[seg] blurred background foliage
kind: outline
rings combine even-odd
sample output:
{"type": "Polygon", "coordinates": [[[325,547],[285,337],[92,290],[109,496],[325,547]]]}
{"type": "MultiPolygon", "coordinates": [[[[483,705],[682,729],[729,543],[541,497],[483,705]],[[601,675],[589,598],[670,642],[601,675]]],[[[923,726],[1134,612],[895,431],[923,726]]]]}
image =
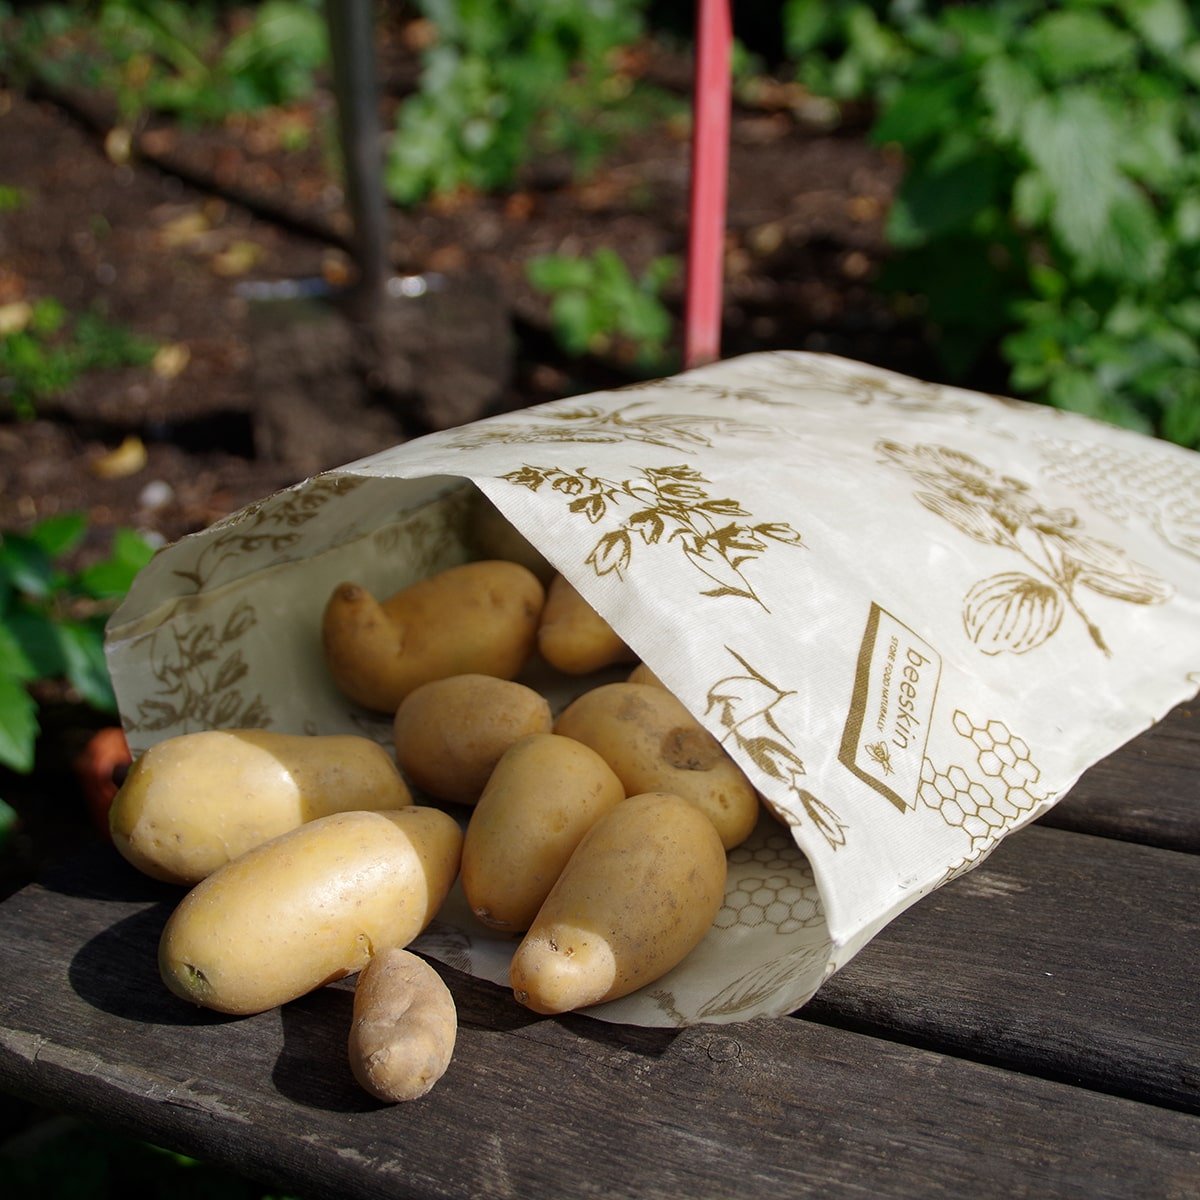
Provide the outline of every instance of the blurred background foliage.
{"type": "MultiPolygon", "coordinates": [[[[940,3],[933,0],[784,1],[735,7],[739,73],[770,72],[840,106],[867,107],[870,139],[903,154],[905,177],[886,226],[893,257],[883,282],[906,312],[922,313],[949,378],[966,378],[985,359],[1003,362],[1009,391],[1193,446],[1200,445],[1200,155],[1200,15],[1186,0],[1002,0],[986,3],[940,3]]],[[[509,189],[533,156],[558,153],[583,175],[621,133],[685,107],[679,97],[645,83],[630,58],[646,36],[688,39],[694,10],[688,0],[415,0],[421,68],[415,88],[397,107],[385,168],[387,188],[396,204],[414,205],[463,190],[509,189]]],[[[269,0],[257,5],[171,0],[76,0],[1,8],[7,73],[70,79],[109,91],[127,124],[161,112],[193,123],[301,100],[313,90],[328,52],[318,0],[269,0]]]]}

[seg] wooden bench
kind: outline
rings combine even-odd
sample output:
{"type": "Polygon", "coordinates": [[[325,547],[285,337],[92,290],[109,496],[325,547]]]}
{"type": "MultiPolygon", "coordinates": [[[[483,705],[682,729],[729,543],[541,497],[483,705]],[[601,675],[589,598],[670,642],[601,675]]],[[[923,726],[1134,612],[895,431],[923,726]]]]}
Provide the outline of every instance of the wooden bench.
{"type": "Polygon", "coordinates": [[[159,932],[179,893],[140,878],[111,852],[98,850],[0,904],[0,1088],[228,1166],[303,1196],[360,1197],[890,1197],[1039,1196],[1195,1198],[1200,1195],[1200,920],[1200,711],[1186,705],[1091,771],[1044,821],[1007,839],[984,865],[924,900],[892,924],[795,1017],[675,1032],[613,1026],[582,1017],[538,1019],[497,988],[444,969],[460,1010],[460,1038],[450,1071],[428,1097],[411,1105],[379,1106],[355,1086],[343,1057],[352,996],[348,981],[254,1018],[232,1019],[188,1009],[162,988],[154,959],[159,932]]]}

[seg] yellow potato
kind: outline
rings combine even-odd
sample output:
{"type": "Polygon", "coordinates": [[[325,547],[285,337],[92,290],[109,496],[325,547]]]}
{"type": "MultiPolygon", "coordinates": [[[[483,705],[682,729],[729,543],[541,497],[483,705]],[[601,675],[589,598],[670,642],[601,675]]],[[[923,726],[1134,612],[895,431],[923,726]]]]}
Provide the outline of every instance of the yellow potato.
{"type": "Polygon", "coordinates": [[[671,693],[648,684],[612,683],[584,693],[560,714],[553,731],[589,745],[611,766],[629,795],[649,791],[669,791],[693,802],[712,821],[727,851],[742,843],[752,831],[758,819],[759,798],[751,783],[719,744],[671,693]]]}
{"type": "Polygon", "coordinates": [[[626,682],[643,684],[660,688],[664,690],[668,690],[656,674],[649,669],[645,663],[640,663],[630,672],[626,682]]]}
{"type": "Polygon", "coordinates": [[[454,567],[409,586],[381,603],[362,586],[346,581],[335,589],[324,610],[322,636],[325,657],[334,683],[350,700],[375,711],[393,714],[407,694],[428,681],[474,672],[509,679],[519,672],[532,651],[544,598],[542,583],[526,568],[512,562],[482,561],[454,567]]]}
{"type": "Polygon", "coordinates": [[[340,813],[316,820],[250,851],[216,871],[189,892],[166,923],[159,945],[159,971],[169,989],[186,1000],[224,1013],[245,1014],[265,1011],[359,970],[376,954],[389,947],[404,947],[420,933],[437,912],[457,875],[463,837],[456,821],[441,810],[412,806],[397,811],[340,813]]]}
{"type": "Polygon", "coordinates": [[[526,931],[583,835],[596,821],[625,799],[625,791],[614,773],[596,753],[577,741],[548,733],[531,735],[514,744],[501,758],[471,816],[464,842],[461,876],[464,892],[475,915],[488,927],[510,931],[526,931]]]}
{"type": "Polygon", "coordinates": [[[411,1101],[428,1093],[449,1067],[456,1039],[457,1015],[453,998],[439,975],[426,961],[404,949],[389,948],[377,953],[361,972],[356,982],[351,1030],[348,1041],[348,1058],[353,1075],[362,1087],[377,1098],[389,1102],[411,1101]]]}
{"type": "Polygon", "coordinates": [[[171,883],[194,884],[237,856],[308,821],[340,811],[402,808],[412,803],[408,788],[387,751],[367,738],[347,735],[306,737],[259,730],[223,730],[180,735],[157,743],[135,761],[109,812],[113,842],[124,857],[145,874],[171,883]]]}
{"type": "Polygon", "coordinates": [[[438,799],[465,804],[476,803],[499,759],[512,744],[530,733],[549,733],[553,720],[548,702],[534,690],[511,681],[471,673],[427,683],[413,691],[399,704],[394,723],[396,759],[413,784],[438,799]]]}
{"type": "Polygon", "coordinates": [[[477,497],[471,515],[471,537],[474,549],[484,559],[503,560],[519,563],[533,572],[543,584],[548,584],[556,570],[533,545],[516,529],[493,503],[480,493],[477,497]]]}
{"type": "Polygon", "coordinates": [[[593,826],[579,844],[513,957],[510,975],[516,1000],[532,1010],[544,1014],[560,1013],[619,998],[665,975],[699,943],[710,929],[723,900],[727,866],[725,852],[710,822],[690,802],[666,793],[650,793],[627,798],[593,826]]]}
{"type": "Polygon", "coordinates": [[[561,575],[555,577],[549,587],[537,634],[537,642],[540,653],[552,666],[565,673],[574,675],[585,674],[614,663],[634,660],[636,656],[612,628],[561,575]]]}

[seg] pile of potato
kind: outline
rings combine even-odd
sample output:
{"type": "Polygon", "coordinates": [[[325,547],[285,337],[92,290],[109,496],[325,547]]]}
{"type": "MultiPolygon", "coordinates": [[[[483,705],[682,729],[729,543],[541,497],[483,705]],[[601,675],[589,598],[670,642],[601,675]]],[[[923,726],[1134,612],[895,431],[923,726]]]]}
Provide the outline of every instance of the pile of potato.
{"type": "Polygon", "coordinates": [[[705,937],[723,901],[727,851],[746,839],[759,816],[758,794],[719,744],[642,665],[626,681],[592,687],[554,717],[547,699],[515,679],[536,652],[556,670],[579,677],[635,656],[568,583],[525,553],[526,563],[489,558],[446,570],[380,601],[355,582],[338,585],[325,608],[321,640],[332,679],[356,705],[394,715],[395,757],[366,737],[299,736],[252,730],[209,731],[166,739],[136,760],[111,809],[112,840],[124,856],[147,875],[191,887],[162,932],[158,962],[167,987],[189,1001],[229,1014],[259,1013],[358,971],[348,1055],[357,1081],[382,1100],[406,1100],[427,1093],[449,1064],[456,1033],[455,1005],[440,978],[426,962],[405,950],[434,917],[457,879],[482,925],[521,937],[510,966],[514,997],[536,1013],[564,1013],[625,995],[670,971],[705,937]],[[428,800],[414,805],[410,785],[428,800]]]}

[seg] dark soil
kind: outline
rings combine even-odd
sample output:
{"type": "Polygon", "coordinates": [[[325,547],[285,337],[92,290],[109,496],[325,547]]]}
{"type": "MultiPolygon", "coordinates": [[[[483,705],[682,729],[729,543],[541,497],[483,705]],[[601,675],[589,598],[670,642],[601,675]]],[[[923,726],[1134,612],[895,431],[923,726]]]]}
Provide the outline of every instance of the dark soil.
{"type": "MultiPolygon", "coordinates": [[[[432,428],[631,380],[637,373],[619,358],[571,360],[550,335],[547,305],[525,282],[525,262],[534,254],[615,248],[635,272],[659,254],[684,255],[689,144],[680,122],[666,120],[630,136],[588,179],[574,183],[560,162],[540,163],[507,195],[465,195],[390,214],[392,268],[436,285],[424,298],[390,301],[378,346],[347,320],[334,300],[266,301],[246,296],[247,285],[314,280],[335,291],[352,277],[341,191],[319,134],[300,152],[280,148],[284,123],[331,127],[332,99],[324,92],[290,113],[266,113],[200,132],[157,121],[141,132],[127,161],[106,148],[105,102],[98,97],[0,90],[0,183],[22,189],[29,202],[0,216],[0,305],[55,296],[74,314],[95,306],[114,321],[173,348],[158,366],[95,371],[22,422],[0,415],[0,529],[23,530],[53,514],[81,510],[91,518],[85,555],[101,552],[119,525],[168,541],[195,530],[280,487],[432,428]]],[[[872,288],[884,258],[882,224],[900,167],[854,129],[831,132],[772,102],[769,88],[761,105],[738,107],[734,122],[726,263],[725,354],[784,347],[826,350],[931,377],[937,370],[917,330],[900,321],[872,288]]],[[[70,704],[51,715],[34,778],[0,777],[0,793],[22,813],[23,826],[0,886],[15,886],[54,847],[91,835],[76,808],[63,744],[104,720],[70,704]]],[[[414,66],[391,46],[384,80],[411,80],[414,66]]],[[[659,74],[678,79],[680,63],[664,57],[659,74]]],[[[667,299],[679,313],[680,285],[667,299]]]]}

